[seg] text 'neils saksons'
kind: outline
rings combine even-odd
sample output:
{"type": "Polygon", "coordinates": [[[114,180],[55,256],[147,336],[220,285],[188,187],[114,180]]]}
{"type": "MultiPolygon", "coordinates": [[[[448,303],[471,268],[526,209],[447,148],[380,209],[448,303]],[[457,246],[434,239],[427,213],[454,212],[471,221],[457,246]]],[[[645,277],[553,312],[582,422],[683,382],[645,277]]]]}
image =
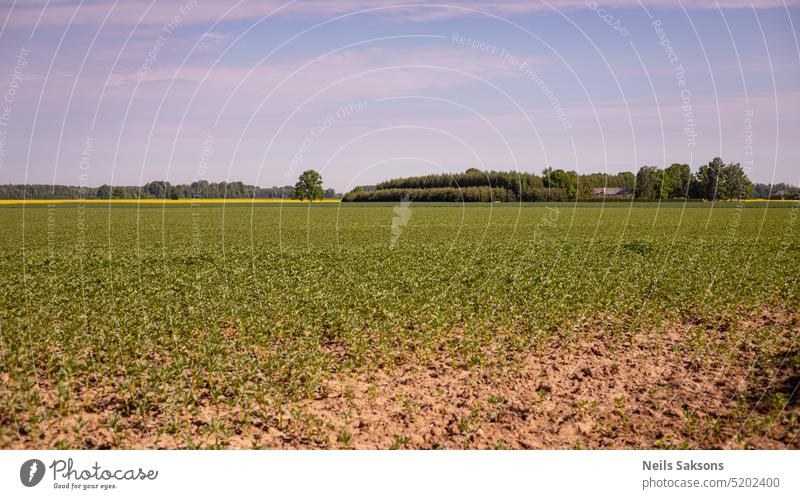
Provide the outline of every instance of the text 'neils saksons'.
{"type": "Polygon", "coordinates": [[[652,461],[645,460],[643,462],[643,470],[648,471],[724,471],[724,463],[719,463],[697,462],[692,460],[688,461],[677,461],[673,463],[666,460],[652,461]]]}

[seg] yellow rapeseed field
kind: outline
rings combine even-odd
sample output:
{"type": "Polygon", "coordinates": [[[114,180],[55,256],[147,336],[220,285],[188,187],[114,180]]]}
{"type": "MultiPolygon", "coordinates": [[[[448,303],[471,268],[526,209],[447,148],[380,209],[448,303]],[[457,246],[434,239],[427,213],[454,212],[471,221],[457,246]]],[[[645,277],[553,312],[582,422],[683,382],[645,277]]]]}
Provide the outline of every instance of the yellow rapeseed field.
{"type": "MultiPolygon", "coordinates": [[[[202,204],[236,203],[238,204],[245,203],[304,203],[308,201],[280,199],[186,199],[168,199],[113,199],[109,200],[103,199],[85,199],[87,200],[73,199],[45,200],[41,199],[13,200],[0,200],[0,205],[16,205],[20,204],[31,205],[70,204],[101,204],[105,203],[116,204],[202,204]]],[[[339,199],[325,199],[312,202],[316,203],[340,203],[339,199]]]]}

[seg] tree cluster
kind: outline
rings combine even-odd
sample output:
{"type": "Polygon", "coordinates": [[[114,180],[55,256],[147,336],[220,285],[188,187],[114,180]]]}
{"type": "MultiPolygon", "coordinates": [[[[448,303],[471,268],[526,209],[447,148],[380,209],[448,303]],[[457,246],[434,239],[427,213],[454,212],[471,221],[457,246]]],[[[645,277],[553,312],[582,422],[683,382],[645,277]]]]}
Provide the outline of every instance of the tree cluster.
{"type": "MultiPolygon", "coordinates": [[[[702,165],[694,175],[688,164],[675,163],[664,169],[653,166],[643,166],[637,173],[627,172],[612,175],[601,173],[583,175],[561,169],[546,168],[541,176],[522,172],[483,171],[473,168],[462,173],[429,175],[393,179],[377,184],[373,189],[357,188],[345,195],[342,201],[399,201],[404,195],[413,200],[436,201],[552,201],[595,200],[600,198],[595,192],[596,188],[613,187],[630,189],[632,193],[626,197],[644,200],[690,199],[727,200],[746,198],[754,193],[753,185],[739,163],[726,164],[719,158],[715,158],[707,164],[702,165]]],[[[772,196],[797,196],[797,189],[780,183],[781,190],[773,186],[772,196]]]]}
{"type": "Polygon", "coordinates": [[[483,186],[471,186],[462,188],[450,187],[410,188],[394,188],[370,190],[354,190],[348,193],[343,197],[343,201],[364,202],[398,202],[404,198],[415,202],[426,201],[465,202],[492,202],[496,201],[505,202],[514,201],[513,196],[509,190],[504,188],[483,186]]]}
{"type": "MultiPolygon", "coordinates": [[[[239,182],[211,182],[201,180],[187,184],[174,185],[164,181],[153,181],[140,186],[116,186],[104,185],[97,187],[84,187],[60,185],[32,184],[27,185],[17,184],[0,185],[0,199],[173,199],[292,199],[295,195],[295,186],[260,187],[239,182]]],[[[322,197],[330,199],[336,198],[337,194],[334,189],[323,189],[322,197]]]]}
{"type": "Polygon", "coordinates": [[[783,183],[772,184],[754,183],[753,188],[752,197],[760,199],[800,199],[800,188],[789,184],[783,183]]]}

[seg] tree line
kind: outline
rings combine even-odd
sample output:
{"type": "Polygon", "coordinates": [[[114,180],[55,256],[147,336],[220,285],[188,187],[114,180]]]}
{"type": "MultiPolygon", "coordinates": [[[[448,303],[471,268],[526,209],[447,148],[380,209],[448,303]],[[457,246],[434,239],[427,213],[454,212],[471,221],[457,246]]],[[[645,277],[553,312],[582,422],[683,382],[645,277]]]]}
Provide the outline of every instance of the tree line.
{"type": "Polygon", "coordinates": [[[610,187],[625,189],[621,199],[658,200],[680,199],[729,200],[751,197],[798,199],[798,188],[782,184],[772,186],[752,183],[739,163],[725,163],[718,157],[693,172],[688,164],[675,163],[666,168],[643,166],[637,173],[627,172],[616,174],[598,173],[583,175],[561,169],[546,168],[541,175],[523,172],[483,171],[473,168],[461,173],[428,175],[393,179],[382,182],[373,187],[359,187],[344,195],[343,201],[386,201],[395,202],[405,197],[413,201],[521,201],[525,202],[546,201],[594,200],[603,198],[594,189],[610,187]]]}
{"type": "MultiPolygon", "coordinates": [[[[164,181],[153,181],[140,186],[118,186],[102,185],[98,187],[85,187],[62,185],[32,184],[14,184],[0,185],[0,199],[173,199],[291,199],[295,197],[295,186],[285,186],[261,187],[245,184],[239,181],[229,182],[211,182],[201,180],[187,184],[174,184],[164,181]]],[[[325,189],[321,192],[324,198],[332,199],[338,196],[334,189],[325,189]]]]}
{"type": "Polygon", "coordinates": [[[343,197],[342,201],[357,201],[396,202],[402,199],[420,202],[428,201],[433,202],[491,202],[495,201],[504,202],[514,201],[514,197],[510,190],[498,187],[480,186],[471,186],[462,188],[448,187],[414,188],[394,188],[369,190],[355,189],[343,197]]]}

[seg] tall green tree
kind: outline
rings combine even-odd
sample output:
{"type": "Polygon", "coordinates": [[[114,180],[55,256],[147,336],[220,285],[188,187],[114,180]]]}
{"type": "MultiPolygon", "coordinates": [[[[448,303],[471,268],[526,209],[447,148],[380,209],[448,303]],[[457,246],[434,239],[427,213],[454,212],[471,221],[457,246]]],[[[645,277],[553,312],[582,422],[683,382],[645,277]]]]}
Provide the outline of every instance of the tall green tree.
{"type": "Polygon", "coordinates": [[[663,182],[661,190],[661,195],[662,199],[675,198],[682,198],[687,197],[689,188],[692,181],[691,167],[687,164],[674,163],[664,170],[663,182]]]}
{"type": "Polygon", "coordinates": [[[719,181],[724,164],[721,158],[716,157],[706,165],[701,165],[696,174],[697,191],[696,196],[709,200],[713,200],[720,197],[719,188],[719,181]]]}
{"type": "Polygon", "coordinates": [[[745,173],[744,170],[739,163],[732,163],[724,166],[721,171],[720,178],[721,187],[719,197],[723,197],[727,199],[740,199],[749,195],[752,191],[753,187],[752,183],[745,173]]]}
{"type": "Polygon", "coordinates": [[[120,186],[114,186],[111,191],[111,198],[114,199],[125,199],[129,197],[127,191],[124,187],[120,186]]]}
{"type": "Polygon", "coordinates": [[[183,192],[178,186],[172,185],[173,186],[169,186],[169,198],[175,200],[184,198],[183,193],[183,192]]]}
{"type": "Polygon", "coordinates": [[[551,166],[542,171],[542,180],[545,187],[563,189],[566,199],[575,199],[577,192],[577,174],[574,172],[567,172],[561,169],[553,170],[551,166]]]}
{"type": "Polygon", "coordinates": [[[752,183],[739,163],[725,164],[720,157],[716,157],[706,165],[700,167],[696,175],[696,195],[709,200],[722,199],[739,199],[748,196],[754,188],[752,183]]]}
{"type": "Polygon", "coordinates": [[[294,188],[294,198],[302,200],[315,200],[322,199],[324,194],[322,178],[320,174],[314,170],[306,170],[300,175],[299,179],[294,188]]]}
{"type": "Polygon", "coordinates": [[[636,180],[635,197],[639,199],[649,200],[656,199],[661,197],[662,184],[664,171],[659,168],[652,166],[642,166],[637,174],[636,180]]]}
{"type": "Polygon", "coordinates": [[[166,198],[170,191],[171,183],[164,181],[152,181],[145,184],[142,188],[146,196],[151,198],[162,199],[166,198]]]}

